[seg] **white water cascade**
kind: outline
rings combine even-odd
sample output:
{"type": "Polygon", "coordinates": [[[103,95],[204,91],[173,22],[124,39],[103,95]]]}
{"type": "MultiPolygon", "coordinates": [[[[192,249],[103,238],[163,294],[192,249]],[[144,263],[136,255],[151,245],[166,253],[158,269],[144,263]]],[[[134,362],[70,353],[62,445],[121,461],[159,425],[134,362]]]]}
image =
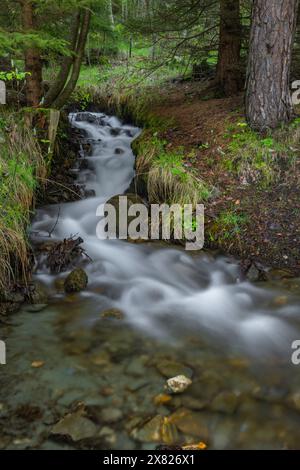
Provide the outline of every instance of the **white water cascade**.
{"type": "MultiPolygon", "coordinates": [[[[182,250],[171,248],[163,248],[158,244],[136,245],[117,240],[99,240],[96,235],[96,226],[100,219],[96,215],[97,207],[111,197],[126,192],[134,176],[134,157],[130,145],[140,131],[137,127],[122,124],[117,118],[97,113],[81,113],[69,115],[73,126],[84,131],[92,147],[91,155],[85,156],[87,169],[78,171],[77,183],[94,192],[95,196],[76,202],[48,206],[38,210],[32,226],[33,238],[39,241],[46,239],[53,227],[52,239],[60,240],[71,235],[80,236],[84,241],[84,248],[92,261],[84,266],[89,278],[88,289],[79,295],[88,303],[89,319],[97,319],[102,308],[118,308],[124,312],[129,323],[149,334],[167,339],[183,334],[186,329],[200,335],[229,343],[233,347],[242,348],[248,352],[259,354],[266,350],[283,350],[285,354],[290,355],[290,343],[296,337],[288,323],[299,313],[299,299],[278,307],[274,306],[274,300],[279,294],[271,289],[264,289],[238,279],[238,265],[224,258],[217,258],[207,255],[192,256],[182,250]]],[[[41,268],[36,275],[51,288],[56,278],[41,268]]]]}

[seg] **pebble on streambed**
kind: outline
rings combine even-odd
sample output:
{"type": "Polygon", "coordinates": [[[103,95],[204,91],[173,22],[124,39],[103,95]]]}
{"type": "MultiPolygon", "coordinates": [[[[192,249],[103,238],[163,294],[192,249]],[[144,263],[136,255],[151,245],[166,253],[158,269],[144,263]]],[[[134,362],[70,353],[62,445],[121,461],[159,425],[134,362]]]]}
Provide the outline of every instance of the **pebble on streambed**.
{"type": "Polygon", "coordinates": [[[183,375],[179,375],[179,376],[174,377],[167,380],[167,383],[166,388],[170,393],[177,394],[183,393],[188,388],[192,385],[192,380],[187,377],[183,375]]]}

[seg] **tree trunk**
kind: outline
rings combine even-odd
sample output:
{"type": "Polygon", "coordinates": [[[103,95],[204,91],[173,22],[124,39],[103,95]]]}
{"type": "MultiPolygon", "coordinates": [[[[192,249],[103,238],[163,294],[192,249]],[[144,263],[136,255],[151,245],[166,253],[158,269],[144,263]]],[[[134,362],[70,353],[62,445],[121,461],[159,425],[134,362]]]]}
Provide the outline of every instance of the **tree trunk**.
{"type": "Polygon", "coordinates": [[[69,80],[65,87],[57,98],[53,103],[52,106],[57,109],[61,109],[65,104],[71,95],[75,88],[79,77],[82,62],[83,58],[88,35],[91,17],[91,13],[89,9],[85,9],[83,15],[81,24],[81,28],[78,40],[75,60],[74,61],[71,75],[69,80]]]}
{"type": "MultiPolygon", "coordinates": [[[[27,106],[32,107],[39,107],[42,95],[42,63],[39,49],[35,47],[28,47],[25,51],[25,72],[29,74],[26,77],[26,98],[27,106]]],[[[24,32],[27,33],[34,31],[34,8],[31,0],[24,0],[21,2],[22,12],[22,23],[24,32]]]]}
{"type": "Polygon", "coordinates": [[[64,88],[68,79],[72,65],[74,61],[77,47],[77,43],[79,35],[80,21],[80,12],[78,12],[72,24],[70,39],[70,45],[69,50],[71,55],[63,58],[59,74],[47,93],[45,97],[44,106],[47,107],[51,107],[52,104],[57,98],[64,88]]]}
{"type": "Polygon", "coordinates": [[[112,29],[114,29],[114,24],[115,24],[113,11],[112,0],[106,0],[106,6],[108,14],[109,21],[112,29]]]}
{"type": "Polygon", "coordinates": [[[252,128],[261,131],[270,128],[276,128],[279,124],[289,122],[293,116],[293,108],[289,84],[292,50],[297,16],[298,0],[254,0],[250,41],[247,77],[246,108],[247,120],[252,128]]]}
{"type": "Polygon", "coordinates": [[[222,92],[227,96],[233,95],[239,92],[243,86],[243,79],[240,62],[241,38],[240,4],[240,0],[220,0],[220,23],[219,46],[219,52],[217,68],[217,82],[220,87],[222,92]]]}

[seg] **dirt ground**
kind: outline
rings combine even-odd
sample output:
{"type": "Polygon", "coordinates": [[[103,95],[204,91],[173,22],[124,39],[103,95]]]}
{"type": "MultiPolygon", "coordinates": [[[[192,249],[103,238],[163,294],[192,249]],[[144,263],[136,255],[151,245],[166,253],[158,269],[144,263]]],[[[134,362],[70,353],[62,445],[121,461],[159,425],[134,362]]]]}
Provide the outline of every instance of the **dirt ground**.
{"type": "Polygon", "coordinates": [[[183,146],[196,152],[196,158],[189,165],[197,170],[199,176],[207,182],[217,188],[217,195],[206,203],[206,245],[221,248],[224,252],[243,258],[247,267],[253,263],[279,269],[289,269],[295,274],[300,273],[300,253],[299,246],[300,224],[300,189],[299,185],[300,173],[300,159],[293,174],[283,181],[265,190],[254,184],[242,185],[238,175],[231,172],[226,172],[220,164],[228,144],[224,136],[230,124],[244,118],[243,94],[232,98],[220,99],[210,99],[206,92],[200,90],[198,83],[177,83],[172,85],[164,92],[165,98],[162,103],[154,112],[160,116],[174,119],[174,126],[162,135],[169,143],[169,147],[183,146]],[[220,213],[232,211],[246,215],[247,221],[234,237],[224,237],[216,223],[220,213]]]}

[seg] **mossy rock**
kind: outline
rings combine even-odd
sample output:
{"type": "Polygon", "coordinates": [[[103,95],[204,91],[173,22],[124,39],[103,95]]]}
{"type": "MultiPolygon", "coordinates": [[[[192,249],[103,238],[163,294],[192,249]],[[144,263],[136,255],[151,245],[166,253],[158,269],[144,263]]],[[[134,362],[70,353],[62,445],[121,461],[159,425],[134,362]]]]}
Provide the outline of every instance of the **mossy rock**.
{"type": "Polygon", "coordinates": [[[37,304],[39,305],[48,303],[48,294],[45,288],[42,284],[38,283],[36,283],[33,291],[31,294],[31,299],[30,299],[32,304],[37,304]]]}
{"type": "Polygon", "coordinates": [[[86,273],[83,269],[79,268],[77,268],[70,273],[66,279],[64,284],[64,288],[66,293],[74,293],[79,292],[87,288],[88,282],[88,277],[86,273]]]}

